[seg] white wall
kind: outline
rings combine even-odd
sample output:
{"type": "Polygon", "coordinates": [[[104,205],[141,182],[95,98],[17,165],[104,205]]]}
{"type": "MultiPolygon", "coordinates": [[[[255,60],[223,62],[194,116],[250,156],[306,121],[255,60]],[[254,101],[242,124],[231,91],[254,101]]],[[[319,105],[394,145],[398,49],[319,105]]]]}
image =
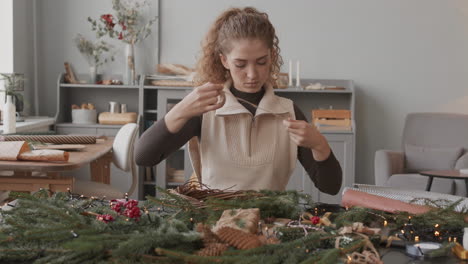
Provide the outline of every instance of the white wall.
{"type": "Polygon", "coordinates": [[[272,0],[247,1],[221,0],[188,1],[182,0],[161,0],[161,62],[181,63],[193,66],[200,42],[210,24],[221,11],[232,6],[252,5],[268,13],[278,32],[283,59],[300,59],[302,76],[310,78],[342,78],[354,80],[357,87],[356,108],[357,133],[356,178],[358,182],[373,183],[373,159],[375,151],[382,148],[399,149],[405,114],[412,112],[438,111],[468,113],[468,35],[468,1],[458,0],[390,0],[294,0],[290,1],[272,0]]]}
{"type": "Polygon", "coordinates": [[[38,0],[15,0],[13,3],[13,51],[13,72],[25,74],[25,80],[23,96],[24,96],[24,105],[23,114],[28,115],[34,113],[34,100],[35,96],[34,89],[35,78],[34,73],[34,50],[33,46],[34,40],[33,2],[38,0]]]}
{"type": "MultiPolygon", "coordinates": [[[[13,5],[12,0],[4,0],[0,2],[0,36],[2,36],[2,41],[0,41],[0,73],[9,73],[13,71],[13,5]]],[[[5,96],[3,92],[0,92],[0,111],[2,108],[5,96]]],[[[0,81],[0,89],[3,89],[4,85],[4,81],[0,81]]]]}
{"type": "Polygon", "coordinates": [[[12,72],[13,68],[13,4],[12,0],[4,0],[0,2],[0,36],[2,36],[2,41],[0,41],[0,73],[7,73],[12,72]]]}
{"type": "MultiPolygon", "coordinates": [[[[73,67],[75,73],[89,73],[89,66],[74,44],[73,39],[79,33],[91,40],[95,40],[95,32],[91,32],[91,25],[87,20],[88,16],[98,20],[101,14],[113,13],[111,0],[102,1],[88,0],[40,0],[38,4],[37,14],[38,18],[38,35],[39,87],[40,91],[39,100],[39,113],[54,117],[56,110],[56,101],[57,79],[60,73],[64,73],[64,61],[70,62],[73,67]]],[[[157,59],[157,23],[153,27],[153,33],[144,41],[136,45],[136,72],[143,74],[153,72],[157,59]]],[[[121,74],[124,69],[124,43],[116,40],[109,40],[106,36],[106,40],[115,46],[117,53],[115,61],[101,67],[98,73],[112,73],[121,74]]],[[[153,17],[158,15],[158,0],[147,1],[151,7],[143,10],[142,14],[147,17],[153,17]]]]}
{"type": "MultiPolygon", "coordinates": [[[[161,26],[160,62],[179,63],[193,66],[203,37],[210,24],[221,11],[231,6],[252,5],[268,13],[277,30],[284,59],[300,59],[302,76],[310,78],[342,78],[354,80],[357,87],[356,98],[357,143],[356,160],[356,178],[358,182],[373,183],[373,158],[375,150],[383,148],[399,149],[404,118],[407,113],[418,111],[439,111],[468,113],[468,88],[465,82],[468,75],[468,1],[458,0],[295,0],[288,1],[280,0],[204,0],[200,1],[178,0],[160,0],[161,26]]],[[[52,116],[55,112],[56,78],[63,69],[63,62],[67,60],[72,62],[78,72],[87,72],[86,64],[71,42],[77,32],[91,36],[86,20],[87,16],[97,17],[101,13],[110,9],[110,1],[41,0],[38,12],[40,35],[39,50],[40,82],[40,113],[52,116]]],[[[149,39],[141,50],[147,58],[136,60],[145,73],[153,71],[155,51],[150,48],[157,46],[149,39]]],[[[110,65],[109,71],[119,72],[123,69],[122,60],[110,65]]]]}

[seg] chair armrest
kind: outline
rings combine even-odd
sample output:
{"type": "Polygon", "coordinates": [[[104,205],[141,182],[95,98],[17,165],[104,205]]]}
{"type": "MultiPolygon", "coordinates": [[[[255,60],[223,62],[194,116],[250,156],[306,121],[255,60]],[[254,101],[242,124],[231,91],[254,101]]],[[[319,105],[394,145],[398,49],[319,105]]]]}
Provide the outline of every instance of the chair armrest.
{"type": "Polygon", "coordinates": [[[383,186],[391,175],[401,173],[403,173],[404,169],[404,154],[402,151],[382,150],[378,150],[375,154],[374,168],[375,176],[374,174],[375,180],[375,185],[383,186]]]}

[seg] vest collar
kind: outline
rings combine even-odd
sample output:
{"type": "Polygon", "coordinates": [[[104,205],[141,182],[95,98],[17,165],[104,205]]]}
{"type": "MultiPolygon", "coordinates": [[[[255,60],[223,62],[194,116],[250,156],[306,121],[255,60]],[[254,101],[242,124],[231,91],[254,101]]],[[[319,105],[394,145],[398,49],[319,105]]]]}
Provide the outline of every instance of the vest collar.
{"type": "MultiPolygon", "coordinates": [[[[278,99],[274,93],[273,88],[268,82],[263,86],[265,90],[264,95],[261,100],[255,113],[255,116],[266,114],[281,114],[288,113],[287,107],[283,106],[278,99]]],[[[252,115],[245,107],[241,105],[234,95],[231,93],[230,89],[232,85],[232,79],[225,82],[223,90],[225,94],[226,100],[224,105],[220,108],[215,111],[215,115],[219,116],[241,114],[246,113],[252,115]]]]}

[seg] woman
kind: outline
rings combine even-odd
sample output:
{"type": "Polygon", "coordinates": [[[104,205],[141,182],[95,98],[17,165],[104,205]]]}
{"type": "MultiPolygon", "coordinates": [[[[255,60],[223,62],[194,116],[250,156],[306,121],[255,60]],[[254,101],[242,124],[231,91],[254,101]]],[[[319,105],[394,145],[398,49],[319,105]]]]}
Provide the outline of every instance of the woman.
{"type": "Polygon", "coordinates": [[[272,85],[282,63],[278,41],[275,31],[266,14],[249,7],[243,9],[233,8],[226,11],[219,16],[209,31],[202,46],[202,54],[197,66],[197,87],[169,111],[166,116],[143,133],[136,147],[135,156],[137,164],[145,166],[153,166],[181,147],[193,137],[199,138],[199,149],[190,147],[192,162],[199,178],[205,184],[212,188],[251,189],[257,190],[261,189],[284,190],[295,167],[298,158],[320,191],[335,195],[341,187],[342,171],[326,140],[313,125],[308,124],[304,114],[288,99],[275,96],[272,85]],[[198,157],[201,164],[195,164],[198,157]]]}

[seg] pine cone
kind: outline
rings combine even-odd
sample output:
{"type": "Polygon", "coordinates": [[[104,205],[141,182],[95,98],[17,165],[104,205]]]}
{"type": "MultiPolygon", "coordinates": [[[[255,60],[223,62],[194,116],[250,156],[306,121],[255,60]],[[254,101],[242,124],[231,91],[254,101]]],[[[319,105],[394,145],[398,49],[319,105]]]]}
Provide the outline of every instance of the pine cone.
{"type": "Polygon", "coordinates": [[[202,249],[196,253],[196,255],[201,256],[219,256],[225,251],[228,249],[228,245],[221,243],[211,243],[209,244],[208,244],[202,249]]]}
{"type": "Polygon", "coordinates": [[[217,243],[221,242],[217,235],[211,231],[211,230],[207,225],[200,223],[196,226],[196,231],[200,233],[202,233],[202,239],[205,246],[205,247],[209,244],[213,243],[217,243]]]}
{"type": "Polygon", "coordinates": [[[240,230],[229,227],[223,227],[218,230],[217,234],[220,240],[230,245],[239,249],[250,249],[262,246],[262,244],[257,236],[249,233],[244,232],[240,230]]]}

